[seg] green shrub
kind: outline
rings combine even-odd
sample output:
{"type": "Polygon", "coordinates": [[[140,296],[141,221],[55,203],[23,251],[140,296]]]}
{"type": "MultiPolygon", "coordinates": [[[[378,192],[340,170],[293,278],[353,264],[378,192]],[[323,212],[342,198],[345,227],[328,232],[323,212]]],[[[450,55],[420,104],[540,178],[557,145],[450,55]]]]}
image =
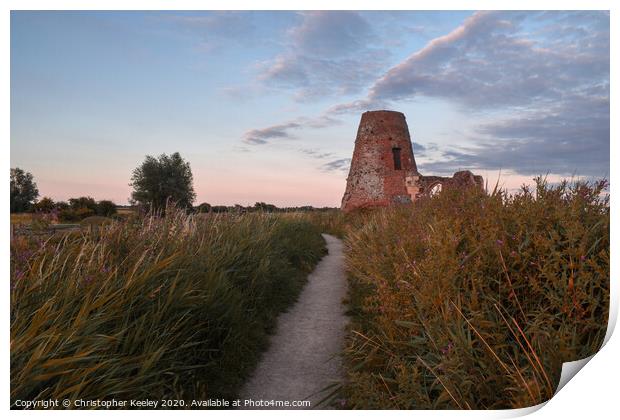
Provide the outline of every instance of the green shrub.
{"type": "Polygon", "coordinates": [[[346,350],[347,380],[344,390],[349,408],[466,408],[477,409],[526,407],[546,401],[553,395],[558,382],[562,363],[587,357],[598,350],[606,332],[609,304],[609,201],[603,191],[605,183],[565,183],[551,187],[539,178],[534,192],[526,188],[512,196],[498,190],[488,195],[478,191],[444,191],[435,198],[419,200],[414,206],[376,211],[362,225],[350,230],[347,236],[347,263],[351,285],[350,304],[353,323],[346,350]]]}
{"type": "Polygon", "coordinates": [[[47,197],[43,197],[33,205],[34,211],[36,212],[49,213],[53,211],[56,207],[55,203],[54,202],[51,198],[47,197]]]}
{"type": "Polygon", "coordinates": [[[211,210],[211,206],[209,203],[203,202],[196,208],[197,212],[202,213],[209,213],[211,210]]]}
{"type": "Polygon", "coordinates": [[[80,220],[77,215],[75,211],[70,208],[60,210],[58,217],[60,221],[65,222],[71,222],[78,221],[80,220]]]}
{"type": "Polygon", "coordinates": [[[102,200],[97,203],[96,212],[97,215],[100,216],[108,217],[112,216],[117,213],[117,209],[115,203],[109,200],[102,200]]]}
{"type": "Polygon", "coordinates": [[[64,209],[59,212],[59,217],[60,221],[67,222],[77,222],[89,217],[93,216],[97,213],[95,211],[89,208],[82,207],[76,209],[72,208],[64,209]]]}
{"type": "Polygon", "coordinates": [[[17,237],[11,244],[11,400],[79,398],[86,399],[233,398],[267,343],[267,333],[273,326],[277,313],[295,300],[305,280],[305,275],[324,253],[324,241],[313,224],[294,218],[282,218],[259,214],[237,215],[216,215],[198,218],[169,208],[164,217],[137,217],[103,226],[96,230],[75,232],[54,236],[42,242],[32,237],[17,237]]]}
{"type": "Polygon", "coordinates": [[[97,211],[97,204],[95,200],[91,197],[80,197],[76,198],[69,198],[69,204],[72,209],[77,210],[86,208],[92,210],[93,214],[97,211]]]}
{"type": "Polygon", "coordinates": [[[65,201],[57,201],[55,204],[55,208],[59,211],[65,210],[70,208],[70,205],[65,201]]]}

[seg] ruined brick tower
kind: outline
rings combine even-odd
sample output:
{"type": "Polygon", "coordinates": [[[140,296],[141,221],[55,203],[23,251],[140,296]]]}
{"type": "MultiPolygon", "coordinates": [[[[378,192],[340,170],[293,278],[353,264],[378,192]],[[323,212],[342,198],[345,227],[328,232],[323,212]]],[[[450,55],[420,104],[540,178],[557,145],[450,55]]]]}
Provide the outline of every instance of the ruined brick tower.
{"type": "Polygon", "coordinates": [[[342,201],[341,209],[346,212],[358,208],[377,207],[400,203],[411,203],[421,196],[439,191],[444,187],[484,186],[482,178],[467,171],[456,172],[452,178],[429,176],[422,176],[417,169],[408,128],[404,114],[399,112],[382,110],[363,112],[358,130],[346,188],[342,201]]]}

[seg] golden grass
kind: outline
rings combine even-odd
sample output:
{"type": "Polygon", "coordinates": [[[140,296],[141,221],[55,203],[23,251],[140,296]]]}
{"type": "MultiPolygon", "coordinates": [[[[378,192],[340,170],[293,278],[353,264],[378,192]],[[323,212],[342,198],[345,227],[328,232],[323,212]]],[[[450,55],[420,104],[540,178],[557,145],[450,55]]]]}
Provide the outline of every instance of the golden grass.
{"type": "Polygon", "coordinates": [[[295,300],[309,271],[324,253],[324,241],[315,227],[300,218],[286,219],[258,214],[197,218],[169,208],[164,217],[151,216],[103,225],[98,228],[42,238],[29,235],[15,237],[11,244],[11,400],[80,398],[85,399],[233,398],[264,348],[277,315],[295,300]]]}
{"type": "Polygon", "coordinates": [[[11,225],[17,224],[21,224],[25,225],[30,224],[35,216],[35,214],[31,213],[11,213],[10,216],[10,221],[11,225]]]}
{"type": "Polygon", "coordinates": [[[525,189],[512,196],[496,190],[488,194],[476,191],[445,191],[436,197],[417,202],[414,206],[379,210],[366,215],[348,216],[345,222],[348,270],[350,277],[350,312],[354,320],[345,353],[348,374],[343,393],[350,408],[514,408],[534,405],[547,400],[553,395],[563,362],[587,357],[598,350],[605,334],[609,307],[609,198],[602,193],[604,183],[566,183],[551,187],[539,178],[535,190],[525,189]]]}

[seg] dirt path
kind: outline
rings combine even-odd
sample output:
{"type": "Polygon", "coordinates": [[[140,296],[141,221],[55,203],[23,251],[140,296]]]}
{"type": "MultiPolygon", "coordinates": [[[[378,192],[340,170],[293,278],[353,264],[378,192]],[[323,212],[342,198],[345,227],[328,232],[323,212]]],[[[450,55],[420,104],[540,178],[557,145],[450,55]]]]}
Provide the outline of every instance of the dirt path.
{"type": "MultiPolygon", "coordinates": [[[[341,379],[342,373],[341,359],[338,353],[343,349],[346,319],[342,302],[347,290],[344,266],[343,242],[332,236],[324,234],[329,254],[322,259],[308,278],[308,282],[301,293],[298,302],[287,312],[280,315],[275,333],[267,350],[252,377],[240,392],[241,408],[254,409],[259,407],[244,406],[244,399],[287,401],[310,400],[313,406],[327,395],[329,391],[316,394],[320,390],[341,379]]],[[[272,409],[278,407],[264,407],[272,409]]]]}

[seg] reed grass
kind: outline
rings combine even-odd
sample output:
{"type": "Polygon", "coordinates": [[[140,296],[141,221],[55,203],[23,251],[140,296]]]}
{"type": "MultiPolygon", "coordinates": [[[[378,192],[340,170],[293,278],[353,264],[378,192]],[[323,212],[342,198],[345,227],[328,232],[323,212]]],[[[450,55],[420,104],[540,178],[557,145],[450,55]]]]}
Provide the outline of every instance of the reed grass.
{"type": "Polygon", "coordinates": [[[169,207],[164,215],[151,215],[112,222],[96,228],[47,237],[19,236],[11,241],[11,400],[54,399],[83,399],[234,398],[267,342],[277,314],[294,302],[306,279],[306,275],[325,253],[324,241],[316,227],[301,217],[283,218],[267,214],[190,216],[169,207]]]}
{"type": "MultiPolygon", "coordinates": [[[[329,210],[325,211],[321,211],[307,212],[303,214],[304,219],[316,226],[320,231],[337,237],[343,239],[349,227],[349,223],[353,220],[349,217],[339,210],[329,210]]],[[[355,220],[360,219],[357,216],[355,220]]]]}
{"type": "Polygon", "coordinates": [[[350,280],[349,304],[352,324],[345,351],[347,377],[343,393],[348,408],[450,409],[494,409],[533,406],[552,397],[558,382],[562,363],[586,357],[599,350],[606,332],[609,304],[609,203],[604,183],[565,182],[552,186],[539,177],[535,189],[525,188],[513,195],[497,189],[487,193],[475,190],[445,191],[435,197],[418,201],[414,206],[378,210],[364,217],[363,223],[349,222],[346,235],[347,264],[350,280]]]}

